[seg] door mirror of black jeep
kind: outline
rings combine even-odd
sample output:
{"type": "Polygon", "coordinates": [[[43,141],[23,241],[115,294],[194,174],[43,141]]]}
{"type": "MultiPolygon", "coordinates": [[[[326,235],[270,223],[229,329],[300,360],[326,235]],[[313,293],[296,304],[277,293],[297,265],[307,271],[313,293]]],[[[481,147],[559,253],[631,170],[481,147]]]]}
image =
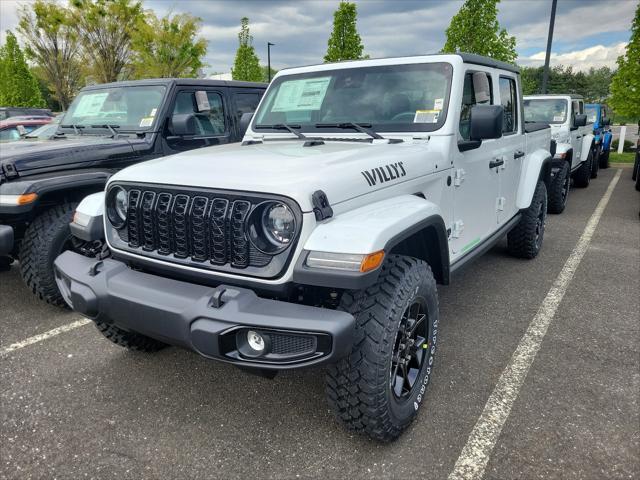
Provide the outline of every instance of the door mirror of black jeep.
{"type": "Polygon", "coordinates": [[[254,114],[252,112],[248,112],[243,114],[242,115],[239,122],[239,130],[240,136],[244,136],[246,132],[254,114]]]}
{"type": "Polygon", "coordinates": [[[609,126],[611,124],[611,120],[608,118],[601,120],[601,125],[604,126],[609,126]]]}
{"type": "Polygon", "coordinates": [[[195,93],[196,105],[198,113],[209,112],[211,108],[207,93],[206,91],[196,91],[195,93]]]}
{"type": "Polygon", "coordinates": [[[493,139],[500,138],[502,135],[504,108],[500,105],[475,105],[471,108],[470,121],[470,140],[480,141],[486,139],[493,139]]]}
{"type": "Polygon", "coordinates": [[[171,117],[170,127],[169,129],[172,134],[176,136],[195,136],[197,133],[197,121],[195,115],[191,113],[187,114],[176,114],[171,117]]]}
{"type": "Polygon", "coordinates": [[[586,126],[587,122],[587,115],[585,114],[576,114],[574,118],[574,126],[577,127],[581,127],[586,126]]]}

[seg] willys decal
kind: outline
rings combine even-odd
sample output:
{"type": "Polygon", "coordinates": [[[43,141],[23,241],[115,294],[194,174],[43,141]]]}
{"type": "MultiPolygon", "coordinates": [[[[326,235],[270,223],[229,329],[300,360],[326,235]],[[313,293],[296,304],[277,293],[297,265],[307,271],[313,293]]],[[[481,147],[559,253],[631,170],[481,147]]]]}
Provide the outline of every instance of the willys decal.
{"type": "Polygon", "coordinates": [[[402,161],[391,164],[388,164],[383,166],[374,168],[370,170],[366,170],[361,172],[370,187],[379,183],[381,184],[406,176],[406,172],[402,161]]]}

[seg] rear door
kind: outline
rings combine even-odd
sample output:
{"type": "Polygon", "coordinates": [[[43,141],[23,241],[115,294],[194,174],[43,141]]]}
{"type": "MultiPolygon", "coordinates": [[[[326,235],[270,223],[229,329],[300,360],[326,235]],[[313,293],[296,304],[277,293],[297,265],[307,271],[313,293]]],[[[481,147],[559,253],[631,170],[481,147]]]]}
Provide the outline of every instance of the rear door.
{"type": "Polygon", "coordinates": [[[520,176],[525,156],[525,140],[523,122],[521,118],[522,107],[519,93],[520,89],[519,78],[516,74],[501,74],[498,79],[498,85],[499,101],[504,110],[503,125],[503,137],[498,140],[499,147],[498,151],[504,163],[498,168],[500,180],[500,192],[496,201],[496,219],[499,226],[509,220],[517,213],[516,198],[520,176]]]}
{"type": "Polygon", "coordinates": [[[575,116],[584,113],[584,108],[582,102],[578,100],[572,100],[571,103],[571,127],[570,125],[571,142],[574,154],[572,163],[574,167],[580,160],[582,153],[582,140],[584,133],[584,129],[587,127],[579,127],[575,126],[575,116]]]}

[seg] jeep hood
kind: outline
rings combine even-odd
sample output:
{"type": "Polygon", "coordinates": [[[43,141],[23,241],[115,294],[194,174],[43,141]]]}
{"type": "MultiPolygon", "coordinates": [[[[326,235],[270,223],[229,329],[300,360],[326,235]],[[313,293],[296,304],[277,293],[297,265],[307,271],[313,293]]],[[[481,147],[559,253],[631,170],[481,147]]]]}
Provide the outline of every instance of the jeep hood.
{"type": "Polygon", "coordinates": [[[0,166],[11,162],[19,174],[32,173],[39,169],[56,170],[88,166],[97,161],[116,156],[129,157],[134,154],[131,143],[124,137],[114,139],[104,136],[85,135],[87,136],[74,136],[38,141],[19,140],[15,142],[0,145],[0,166]]]}
{"type": "Polygon", "coordinates": [[[112,177],[110,182],[123,181],[254,192],[282,195],[295,199],[305,212],[312,210],[311,195],[318,190],[324,190],[330,202],[334,204],[433,172],[439,162],[443,162],[425,140],[418,142],[409,141],[397,144],[360,142],[328,141],[322,145],[305,147],[302,140],[271,140],[261,144],[245,145],[237,144],[200,149],[149,161],[126,168],[112,177]]]}

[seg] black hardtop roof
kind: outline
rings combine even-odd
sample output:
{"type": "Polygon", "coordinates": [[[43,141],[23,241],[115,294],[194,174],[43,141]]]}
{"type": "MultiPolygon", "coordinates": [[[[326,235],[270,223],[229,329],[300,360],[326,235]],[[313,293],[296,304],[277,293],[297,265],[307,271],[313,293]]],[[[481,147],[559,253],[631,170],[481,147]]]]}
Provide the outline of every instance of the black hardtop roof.
{"type": "Polygon", "coordinates": [[[203,79],[179,78],[159,78],[155,79],[131,80],[108,83],[97,84],[84,87],[82,90],[87,90],[100,89],[114,87],[141,86],[141,85],[190,86],[215,87],[229,87],[252,88],[257,88],[266,89],[267,85],[266,83],[234,81],[203,79]]]}

